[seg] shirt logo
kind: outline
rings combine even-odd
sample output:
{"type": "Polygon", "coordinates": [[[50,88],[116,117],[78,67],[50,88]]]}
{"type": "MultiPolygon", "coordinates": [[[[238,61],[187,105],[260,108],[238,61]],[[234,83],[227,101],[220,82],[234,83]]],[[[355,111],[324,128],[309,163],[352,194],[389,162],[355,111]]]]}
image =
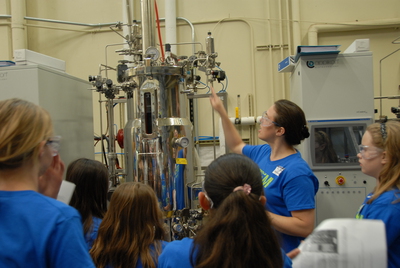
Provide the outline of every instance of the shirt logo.
{"type": "Polygon", "coordinates": [[[270,185],[269,184],[275,179],[272,177],[271,177],[267,174],[261,169],[260,170],[262,175],[262,179],[263,187],[266,188],[270,185]]]}

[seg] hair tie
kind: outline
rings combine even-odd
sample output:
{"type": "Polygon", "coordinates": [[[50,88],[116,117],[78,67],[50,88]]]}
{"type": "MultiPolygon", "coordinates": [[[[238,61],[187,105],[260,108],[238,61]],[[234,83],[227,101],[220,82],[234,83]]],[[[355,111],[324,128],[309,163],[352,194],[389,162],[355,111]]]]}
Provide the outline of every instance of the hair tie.
{"type": "Polygon", "coordinates": [[[239,186],[235,188],[234,188],[233,192],[235,192],[240,190],[244,191],[248,196],[251,192],[251,187],[250,185],[245,183],[243,186],[239,186]]]}
{"type": "Polygon", "coordinates": [[[385,123],[381,123],[380,126],[381,133],[383,141],[384,142],[387,137],[386,127],[385,123]]]}

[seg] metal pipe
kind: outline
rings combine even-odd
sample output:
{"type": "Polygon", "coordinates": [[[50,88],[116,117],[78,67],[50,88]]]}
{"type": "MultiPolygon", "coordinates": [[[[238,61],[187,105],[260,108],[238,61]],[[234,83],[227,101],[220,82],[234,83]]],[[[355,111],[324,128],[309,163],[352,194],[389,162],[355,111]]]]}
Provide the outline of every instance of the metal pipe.
{"type": "MultiPolygon", "coordinates": [[[[133,9],[133,0],[122,0],[122,6],[123,24],[122,28],[124,41],[129,41],[130,42],[133,40],[126,39],[127,36],[130,36],[132,29],[131,29],[133,21],[132,19],[133,9]]],[[[132,60],[132,56],[128,55],[124,55],[124,60],[132,60]]],[[[124,46],[125,49],[129,49],[129,45],[127,42],[124,46]]]]}
{"type": "MultiPolygon", "coordinates": [[[[283,43],[283,31],[282,14],[282,0],[279,0],[279,26],[280,32],[279,30],[280,42],[280,58],[282,59],[284,58],[283,43]]],[[[280,76],[281,80],[282,88],[285,89],[285,78],[284,76],[280,76]]],[[[283,90],[283,98],[285,98],[286,92],[287,91],[283,90]]]]}
{"type": "MultiPolygon", "coordinates": [[[[287,40],[288,46],[288,51],[289,55],[292,55],[292,42],[291,35],[290,18],[290,8],[289,1],[291,0],[286,0],[286,12],[287,22],[286,26],[287,30],[287,34],[288,42],[287,40]]],[[[282,45],[283,46],[284,46],[283,42],[282,45]]]]}
{"type": "Polygon", "coordinates": [[[32,17],[24,17],[25,20],[29,20],[46,22],[63,24],[76,25],[80,26],[95,27],[99,27],[116,25],[117,23],[118,22],[107,23],[91,24],[74,22],[57,20],[47,19],[38,18],[32,17]]]}
{"type": "MultiPolygon", "coordinates": [[[[382,97],[382,61],[395,53],[400,50],[400,48],[394,51],[382,58],[379,62],[379,67],[380,83],[380,97],[382,97]]],[[[380,98],[380,118],[382,118],[382,98],[380,98]]]]}
{"type": "MultiPolygon", "coordinates": [[[[29,17],[25,16],[24,18],[25,20],[29,20],[45,22],[53,23],[66,24],[79,26],[92,27],[96,27],[111,26],[116,25],[120,22],[102,23],[94,24],[86,23],[82,23],[67,21],[58,20],[46,19],[31,17],[29,17]]],[[[193,54],[196,52],[195,47],[195,36],[194,25],[187,19],[182,17],[178,17],[175,19],[180,20],[182,20],[188,23],[191,29],[191,37],[193,45],[193,49],[192,50],[193,54]]],[[[7,19],[13,17],[10,15],[0,15],[0,19],[2,18],[7,19]]],[[[165,18],[160,18],[160,21],[165,21],[165,18]]],[[[138,23],[141,23],[141,20],[137,20],[138,23]]]]}
{"type": "MultiPolygon", "coordinates": [[[[270,5],[271,5],[269,0],[267,0],[268,16],[268,20],[267,18],[268,24],[268,28],[269,40],[271,45],[269,47],[269,62],[271,70],[269,73],[270,79],[269,78],[270,86],[270,91],[272,95],[272,100],[276,99],[275,98],[274,89],[273,83],[274,85],[274,78],[272,70],[274,70],[272,50],[272,33],[271,18],[270,5]]],[[[256,96],[254,96],[256,100],[257,100],[256,96]]],[[[257,109],[254,110],[257,112],[257,109]]]]}
{"type": "Polygon", "coordinates": [[[308,31],[308,45],[318,45],[318,33],[323,32],[351,31],[358,30],[372,29],[385,28],[392,27],[400,25],[400,19],[396,18],[397,19],[386,19],[357,22],[336,23],[334,24],[317,24],[311,25],[308,31]]]}
{"type": "Polygon", "coordinates": [[[146,49],[150,47],[156,47],[155,22],[154,0],[142,0],[141,3],[142,33],[142,41],[143,53],[145,53],[146,49]]]}
{"type": "Polygon", "coordinates": [[[114,112],[113,99],[107,99],[107,104],[106,102],[107,108],[108,119],[109,131],[109,147],[108,156],[109,170],[111,177],[112,175],[114,185],[116,184],[115,179],[115,169],[116,157],[115,144],[114,123],[114,112]]]}
{"type": "MultiPolygon", "coordinates": [[[[249,30],[250,36],[250,51],[251,57],[250,55],[251,61],[251,70],[252,82],[251,87],[253,94],[254,98],[257,99],[257,95],[255,86],[256,82],[256,77],[255,64],[254,43],[254,36],[253,29],[251,25],[247,20],[239,18],[224,18],[226,19],[219,20],[215,27],[214,26],[213,33],[217,25],[223,22],[235,22],[233,21],[244,22],[249,27],[250,31],[249,30]]],[[[254,108],[257,112],[257,104],[255,101],[254,108]]],[[[207,22],[211,24],[211,21],[207,22]]]]}
{"type": "MultiPolygon", "coordinates": [[[[300,19],[300,15],[299,0],[293,0],[291,1],[292,5],[292,19],[293,39],[293,46],[295,50],[297,47],[297,46],[301,45],[301,34],[300,19]]],[[[289,51],[289,55],[291,53],[295,54],[295,51],[289,51]]]]}
{"type": "MultiPolygon", "coordinates": [[[[188,23],[191,28],[191,32],[192,42],[193,43],[195,43],[195,37],[194,33],[195,33],[193,24],[188,20],[185,18],[181,17],[177,17],[177,19],[182,20],[183,20],[188,23]]],[[[194,54],[196,53],[195,46],[194,44],[193,44],[192,51],[193,55],[194,54]]]]}
{"type": "Polygon", "coordinates": [[[105,156],[105,152],[103,148],[103,140],[104,142],[103,135],[103,125],[102,108],[102,99],[101,97],[102,95],[99,91],[99,102],[100,120],[100,129],[101,145],[102,155],[101,153],[102,159],[102,163],[107,163],[105,156]]]}

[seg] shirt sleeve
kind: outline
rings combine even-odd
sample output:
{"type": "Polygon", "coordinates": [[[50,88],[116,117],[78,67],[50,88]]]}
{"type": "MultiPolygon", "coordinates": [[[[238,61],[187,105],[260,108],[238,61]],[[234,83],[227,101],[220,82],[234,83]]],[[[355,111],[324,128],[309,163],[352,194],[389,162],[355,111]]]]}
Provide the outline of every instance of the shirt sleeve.
{"type": "Polygon", "coordinates": [[[304,175],[303,176],[299,176],[291,180],[284,186],[283,191],[283,197],[285,201],[288,211],[293,211],[309,209],[315,209],[315,187],[311,179],[308,176],[304,175]]]}
{"type": "Polygon", "coordinates": [[[84,237],[82,224],[79,215],[74,216],[70,216],[59,222],[52,233],[51,244],[49,247],[49,262],[51,263],[50,267],[65,268],[70,268],[72,267],[77,268],[86,267],[93,268],[95,267],[89,253],[84,237]]]}

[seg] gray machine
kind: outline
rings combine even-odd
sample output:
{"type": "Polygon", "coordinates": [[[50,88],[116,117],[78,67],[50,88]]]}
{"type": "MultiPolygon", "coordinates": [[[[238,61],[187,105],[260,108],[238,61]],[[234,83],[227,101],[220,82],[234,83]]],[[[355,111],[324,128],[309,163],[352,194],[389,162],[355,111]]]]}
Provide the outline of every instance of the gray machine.
{"type": "Polygon", "coordinates": [[[171,44],[165,44],[165,56],[162,52],[162,47],[157,46],[154,10],[154,0],[141,1],[141,24],[123,25],[129,27],[130,34],[126,38],[126,45],[130,47],[115,51],[126,58],[115,68],[108,66],[97,75],[89,77],[95,91],[103,93],[107,100],[109,149],[107,153],[109,171],[113,182],[113,186],[117,187],[122,177],[126,181],[138,181],[152,186],[158,197],[160,205],[165,212],[166,223],[172,231],[171,239],[194,235],[202,216],[197,207],[190,207],[193,203],[190,199],[197,198],[189,193],[189,189],[198,184],[195,168],[194,142],[192,136],[194,116],[187,111],[193,111],[193,107],[190,101],[200,88],[204,89],[215,81],[225,80],[225,73],[219,69],[219,64],[216,60],[217,54],[214,50],[214,41],[211,35],[206,36],[206,50],[197,52],[189,57],[185,56],[178,57],[171,52],[171,44]],[[113,128],[113,108],[116,102],[126,102],[127,114],[127,121],[123,130],[124,164],[123,168],[116,168],[116,155],[115,146],[116,134],[113,128]],[[206,83],[199,83],[200,76],[196,75],[197,70],[204,72],[207,79],[206,83]],[[107,70],[116,70],[112,78],[108,77],[107,70]],[[120,92],[124,94],[124,99],[115,99],[120,92]]]}
{"type": "Polygon", "coordinates": [[[91,86],[88,82],[51,67],[32,63],[29,65],[20,65],[0,68],[0,81],[1,95],[0,99],[19,98],[27,100],[37,104],[45,108],[50,114],[52,118],[55,135],[62,135],[60,155],[66,166],[75,159],[83,157],[92,159],[94,155],[93,138],[93,115],[92,92],[87,89],[91,86]]]}
{"type": "Polygon", "coordinates": [[[327,218],[354,218],[357,211],[368,193],[372,191],[376,184],[376,180],[362,173],[357,159],[358,147],[367,125],[373,123],[374,115],[372,52],[357,52],[355,53],[324,55],[310,55],[300,57],[291,75],[291,99],[304,110],[311,136],[302,143],[299,147],[303,157],[308,163],[319,181],[319,190],[316,196],[316,224],[327,218]]]}

